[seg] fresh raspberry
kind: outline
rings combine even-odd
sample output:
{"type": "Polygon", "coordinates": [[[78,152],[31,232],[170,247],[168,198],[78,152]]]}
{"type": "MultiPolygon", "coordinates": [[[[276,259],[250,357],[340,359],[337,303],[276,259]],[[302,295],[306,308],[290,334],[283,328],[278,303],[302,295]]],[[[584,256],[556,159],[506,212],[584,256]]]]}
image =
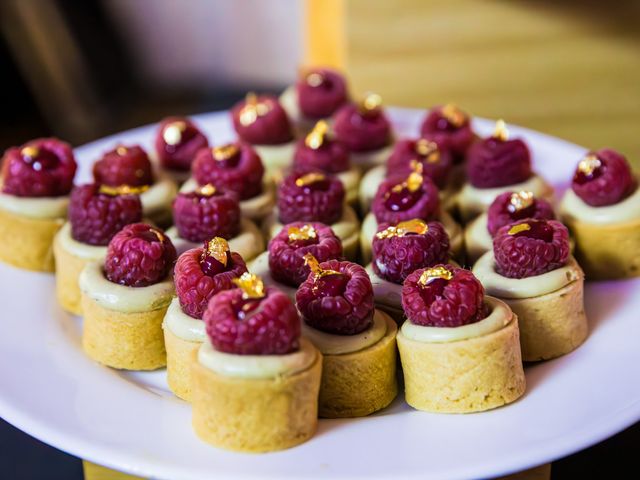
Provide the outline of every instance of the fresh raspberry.
{"type": "Polygon", "coordinates": [[[375,272],[379,277],[394,283],[401,284],[409,274],[417,269],[448,262],[449,256],[449,236],[440,222],[434,221],[427,223],[420,221],[409,222],[409,229],[404,226],[408,224],[401,223],[393,227],[386,223],[380,225],[372,243],[373,257],[372,265],[375,272]],[[418,228],[410,228],[413,224],[418,228]]]}
{"type": "Polygon", "coordinates": [[[457,327],[473,323],[485,318],[488,312],[484,302],[484,289],[482,285],[470,271],[450,265],[442,265],[417,270],[411,273],[404,282],[402,290],[402,305],[408,319],[413,323],[418,325],[438,327],[457,327]]]}
{"type": "Polygon", "coordinates": [[[340,219],[343,213],[343,208],[345,192],[342,182],[336,178],[316,171],[308,172],[294,172],[288,175],[279,186],[278,195],[278,201],[279,219],[281,223],[285,224],[297,221],[312,222],[319,222],[331,225],[340,219]]]}
{"type": "Polygon", "coordinates": [[[563,266],[567,261],[570,251],[568,229],[561,223],[554,220],[535,220],[527,219],[510,224],[499,229],[493,241],[496,269],[499,274],[509,278],[525,278],[542,274],[563,266]]]}
{"type": "Polygon", "coordinates": [[[322,143],[318,148],[314,148],[308,145],[308,141],[304,138],[298,141],[296,147],[293,160],[294,168],[300,170],[320,170],[327,173],[334,174],[349,170],[350,166],[350,162],[349,151],[346,145],[335,139],[325,136],[322,143]]]}
{"type": "Polygon", "coordinates": [[[72,188],[77,165],[70,145],[55,138],[43,138],[33,140],[19,147],[14,147],[7,150],[2,161],[2,193],[23,197],[54,197],[67,195],[72,188]]]}
{"type": "Polygon", "coordinates": [[[142,223],[134,223],[126,226],[112,238],[109,244],[105,264],[105,271],[107,279],[112,282],[132,287],[143,287],[157,283],[165,279],[173,267],[177,255],[174,247],[169,237],[164,234],[161,230],[142,223]]]}
{"type": "Polygon", "coordinates": [[[129,146],[120,145],[114,149],[105,153],[101,159],[94,164],[93,171],[94,178],[97,183],[115,187],[123,185],[137,187],[149,185],[153,183],[152,165],[147,154],[139,145],[129,146]]]}
{"type": "Polygon", "coordinates": [[[206,247],[199,247],[184,252],[178,259],[175,266],[174,275],[175,287],[183,312],[194,318],[201,319],[212,296],[221,291],[237,287],[231,280],[239,277],[248,270],[240,254],[233,252],[227,252],[227,265],[219,272],[209,275],[203,271],[203,261],[208,257],[206,247]]]}
{"type": "Polygon", "coordinates": [[[290,299],[280,290],[273,288],[266,288],[265,297],[258,299],[244,299],[242,289],[223,290],[212,297],[203,316],[207,333],[215,349],[222,352],[244,355],[283,355],[299,349],[300,321],[296,308],[290,299]]]}
{"type": "Polygon", "coordinates": [[[469,181],[475,188],[491,188],[502,187],[517,184],[528,180],[532,175],[530,152],[525,142],[519,139],[503,140],[492,136],[473,144],[468,150],[466,170],[469,181]]]}
{"type": "Polygon", "coordinates": [[[506,192],[497,196],[488,209],[488,230],[492,237],[502,227],[517,221],[529,218],[534,219],[551,220],[555,219],[555,214],[550,203],[543,199],[539,198],[535,198],[531,192],[506,192]]]}
{"type": "Polygon", "coordinates": [[[467,151],[475,139],[475,135],[472,129],[470,119],[467,113],[452,105],[446,105],[433,108],[426,117],[421,126],[421,136],[427,139],[434,141],[444,149],[450,150],[457,164],[464,160],[467,151]]]}
{"type": "Polygon", "coordinates": [[[440,189],[445,188],[452,168],[453,162],[451,152],[447,149],[440,149],[437,143],[426,139],[405,139],[397,142],[394,146],[393,152],[387,161],[387,173],[407,175],[416,169],[416,163],[421,167],[422,173],[430,178],[436,185],[440,189]]]}
{"type": "Polygon", "coordinates": [[[637,186],[626,158],[621,154],[611,149],[603,149],[596,152],[590,152],[579,164],[573,177],[572,186],[573,191],[587,204],[596,207],[616,204],[634,192],[637,186]]]}
{"type": "Polygon", "coordinates": [[[198,151],[192,166],[193,174],[198,184],[203,185],[210,184],[219,189],[235,192],[242,201],[254,197],[262,192],[264,169],[261,159],[252,147],[248,143],[236,142],[211,149],[205,148],[198,151]]]}
{"type": "Polygon", "coordinates": [[[280,232],[268,244],[269,260],[269,266],[272,277],[277,281],[287,285],[297,287],[308,277],[310,270],[305,263],[304,256],[310,253],[320,262],[341,258],[343,253],[340,239],[336,236],[331,228],[321,223],[313,223],[295,222],[284,226],[280,232]]]}
{"type": "Polygon", "coordinates": [[[128,224],[140,222],[142,218],[142,206],[139,196],[135,194],[113,195],[101,193],[99,185],[94,183],[75,187],[71,193],[68,215],[71,226],[71,234],[74,239],[85,244],[104,246],[108,244],[115,234],[128,224]]]}
{"type": "Polygon", "coordinates": [[[168,117],[161,121],[155,140],[155,148],[161,165],[166,168],[175,170],[188,171],[191,167],[192,162],[198,150],[208,146],[208,141],[206,137],[189,118],[181,117],[168,117]]]}
{"type": "Polygon", "coordinates": [[[335,114],[333,126],[337,139],[346,145],[350,151],[357,152],[366,152],[380,149],[388,145],[391,140],[391,126],[387,117],[382,108],[377,108],[368,111],[364,111],[357,105],[353,103],[349,103],[340,108],[335,114]]]}
{"type": "Polygon", "coordinates": [[[231,239],[239,233],[241,214],[238,198],[233,192],[221,191],[211,187],[204,187],[191,192],[180,192],[173,202],[173,213],[174,223],[181,238],[194,242],[203,242],[217,236],[227,239],[231,239]]]}
{"type": "Polygon", "coordinates": [[[393,175],[385,179],[380,185],[373,200],[371,208],[378,222],[394,224],[416,218],[424,220],[431,220],[437,216],[439,209],[439,200],[438,189],[428,176],[422,176],[420,184],[412,191],[412,185],[416,177],[401,175],[393,175]]]}
{"type": "Polygon", "coordinates": [[[256,96],[250,93],[246,99],[239,102],[232,108],[231,113],[233,125],[236,132],[241,139],[249,143],[259,145],[277,145],[289,142],[293,139],[292,127],[289,118],[276,97],[269,95],[256,96]]]}
{"type": "Polygon", "coordinates": [[[296,83],[296,89],[299,107],[305,117],[318,119],[329,117],[348,100],[347,87],[345,77],[335,70],[324,68],[314,68],[304,72],[298,79],[296,83]]]}
{"type": "Polygon", "coordinates": [[[305,322],[312,327],[325,332],[342,335],[351,335],[359,333],[370,327],[373,321],[374,303],[373,288],[369,277],[365,269],[359,265],[346,261],[331,260],[320,264],[320,268],[324,271],[322,275],[311,274],[300,286],[296,294],[296,303],[305,322]]]}

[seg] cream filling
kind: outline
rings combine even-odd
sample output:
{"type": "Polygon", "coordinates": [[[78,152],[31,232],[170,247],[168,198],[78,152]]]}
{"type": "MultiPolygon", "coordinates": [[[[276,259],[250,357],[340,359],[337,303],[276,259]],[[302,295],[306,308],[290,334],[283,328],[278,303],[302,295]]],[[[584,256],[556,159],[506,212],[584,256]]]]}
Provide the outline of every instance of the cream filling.
{"type": "Polygon", "coordinates": [[[143,214],[147,216],[160,211],[171,211],[171,204],[177,193],[177,184],[163,172],[158,174],[156,182],[150,186],[150,188],[140,194],[140,198],[143,208],[143,214]]]}
{"type": "Polygon", "coordinates": [[[375,309],[372,325],[362,332],[352,335],[340,335],[323,332],[302,322],[302,335],[312,342],[317,349],[324,355],[336,355],[352,353],[362,350],[373,345],[382,339],[387,334],[387,324],[385,315],[375,309]]]}
{"type": "Polygon", "coordinates": [[[283,284],[277,281],[272,277],[269,266],[269,252],[263,252],[248,265],[248,271],[261,277],[265,285],[265,286],[277,288],[287,295],[295,303],[297,288],[283,284]]]}
{"type": "Polygon", "coordinates": [[[365,152],[351,152],[351,163],[359,167],[366,169],[386,164],[387,160],[393,151],[394,144],[393,135],[389,145],[376,150],[365,152]]]}
{"type": "Polygon", "coordinates": [[[60,244],[65,251],[70,253],[74,256],[86,260],[92,260],[97,261],[105,258],[107,251],[107,246],[98,246],[86,244],[73,239],[71,232],[71,223],[67,221],[57,234],[57,238],[60,244]]]}
{"type": "Polygon", "coordinates": [[[336,177],[342,182],[345,189],[347,202],[351,203],[357,201],[358,197],[358,187],[360,180],[361,176],[360,171],[357,167],[353,166],[348,170],[335,174],[336,177]]]}
{"type": "MultiPolygon", "coordinates": [[[[263,177],[263,189],[261,193],[251,198],[240,201],[240,207],[243,217],[249,218],[253,220],[261,220],[272,211],[276,202],[274,182],[266,173],[263,177]]],[[[187,193],[195,190],[198,186],[197,181],[192,177],[183,184],[180,190],[181,193],[187,193]]]]}
{"type": "Polygon", "coordinates": [[[447,343],[459,341],[482,336],[492,333],[499,330],[509,324],[513,317],[511,310],[505,303],[497,299],[490,297],[485,297],[485,301],[491,310],[490,314],[486,318],[474,323],[457,327],[436,327],[416,325],[410,321],[405,321],[401,328],[401,333],[407,338],[415,341],[427,343],[447,343]]]}
{"type": "Polygon", "coordinates": [[[376,274],[371,263],[369,263],[365,268],[370,278],[374,294],[375,302],[382,305],[400,309],[402,309],[402,291],[403,285],[394,283],[380,277],[376,274]]]}
{"type": "Polygon", "coordinates": [[[469,250],[473,249],[477,251],[481,251],[485,252],[493,249],[493,239],[488,230],[488,217],[487,213],[483,213],[475,219],[469,224],[467,226],[465,230],[465,241],[469,250]]]}
{"type": "MultiPolygon", "coordinates": [[[[231,251],[239,253],[245,261],[249,261],[264,251],[265,245],[261,232],[257,226],[250,220],[243,218],[240,225],[240,233],[228,241],[229,246],[231,251]]],[[[171,239],[179,255],[190,249],[204,246],[204,242],[192,242],[181,237],[180,238],[177,227],[173,226],[166,231],[166,235],[171,239]]]]}
{"type": "Polygon", "coordinates": [[[317,354],[315,349],[309,340],[300,338],[300,347],[297,351],[283,355],[240,355],[216,351],[209,341],[204,341],[198,352],[198,360],[201,365],[218,374],[229,377],[248,379],[267,379],[276,378],[301,372],[313,364],[317,354]]]}
{"type": "Polygon", "coordinates": [[[458,203],[463,210],[486,211],[495,198],[502,193],[509,191],[531,191],[535,197],[544,198],[549,198],[552,192],[551,188],[539,175],[534,175],[524,182],[508,186],[492,188],[477,188],[469,183],[465,183],[459,195],[458,203]]]}
{"type": "Polygon", "coordinates": [[[156,284],[144,287],[131,287],[113,283],[106,279],[101,262],[91,262],[86,265],[79,276],[79,285],[82,292],[104,308],[126,313],[147,312],[163,308],[169,304],[174,294],[174,284],[170,276],[163,281],[156,284]]]}
{"type": "Polygon", "coordinates": [[[169,306],[163,321],[163,328],[168,329],[175,335],[181,339],[187,341],[204,343],[206,337],[206,332],[204,320],[193,318],[183,312],[178,297],[174,297],[169,306]]]}
{"type": "Polygon", "coordinates": [[[518,279],[505,277],[497,273],[495,267],[495,260],[493,251],[489,251],[479,258],[473,268],[473,273],[483,285],[487,294],[501,298],[529,298],[547,294],[560,289],[572,282],[584,277],[582,271],[574,258],[570,257],[564,266],[542,274],[530,277],[518,279]]]}
{"type": "Polygon", "coordinates": [[[292,163],[295,150],[295,140],[283,144],[275,145],[252,145],[262,160],[266,170],[272,171],[290,166],[292,163]]]}
{"type": "Polygon", "coordinates": [[[51,197],[22,197],[0,193],[0,209],[4,210],[17,215],[35,219],[51,219],[66,218],[69,201],[69,196],[51,197]]]}
{"type": "Polygon", "coordinates": [[[594,207],[587,204],[574,193],[572,189],[568,189],[561,203],[560,209],[563,216],[575,219],[585,223],[606,225],[632,221],[640,219],[640,187],[638,187],[633,194],[616,204],[607,206],[598,207],[594,207]]]}
{"type": "Polygon", "coordinates": [[[285,111],[290,119],[295,123],[300,123],[303,119],[300,108],[299,107],[296,89],[295,85],[290,85],[282,93],[279,98],[279,102],[282,107],[285,111]]]}

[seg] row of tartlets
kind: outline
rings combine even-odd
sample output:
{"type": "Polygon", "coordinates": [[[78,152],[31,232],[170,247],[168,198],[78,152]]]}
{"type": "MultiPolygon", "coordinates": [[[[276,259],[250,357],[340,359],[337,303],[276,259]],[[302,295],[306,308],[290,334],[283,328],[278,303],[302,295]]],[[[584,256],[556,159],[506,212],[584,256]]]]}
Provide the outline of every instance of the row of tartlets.
{"type": "Polygon", "coordinates": [[[386,407],[398,393],[396,351],[400,354],[406,401],[416,409],[434,412],[478,412],[513,402],[526,391],[522,361],[547,360],[575,350],[589,335],[583,302],[584,268],[588,280],[640,276],[640,191],[625,157],[610,149],[591,152],[578,162],[571,187],[560,204],[560,221],[554,208],[552,188],[532,170],[529,149],[523,139],[510,139],[504,122],[498,122],[494,135],[479,139],[468,115],[452,105],[433,108],[422,123],[419,139],[397,139],[377,95],[368,94],[359,102],[351,102],[344,77],[329,69],[309,69],[280,97],[250,94],[230,111],[239,140],[215,147],[190,119],[173,117],[162,121],[156,135],[154,160],[138,145],[118,145],[93,164],[93,183],[73,187],[76,165],[71,147],[57,139],[38,139],[4,153],[0,205],[0,259],[17,267],[56,273],[56,295],[63,309],[84,316],[82,345],[87,355],[103,364],[119,369],[150,370],[167,366],[168,385],[176,395],[193,403],[193,427],[202,439],[224,448],[246,451],[277,451],[303,442],[314,434],[318,417],[362,417],[386,407]]]}

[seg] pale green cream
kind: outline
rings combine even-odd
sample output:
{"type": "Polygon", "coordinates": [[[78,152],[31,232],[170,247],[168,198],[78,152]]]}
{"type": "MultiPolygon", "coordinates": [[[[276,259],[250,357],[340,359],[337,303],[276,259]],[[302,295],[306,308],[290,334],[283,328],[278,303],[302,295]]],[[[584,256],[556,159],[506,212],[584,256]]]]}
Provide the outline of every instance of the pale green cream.
{"type": "Polygon", "coordinates": [[[277,288],[287,295],[294,303],[297,290],[296,288],[280,283],[271,276],[268,260],[268,252],[263,252],[248,265],[248,270],[252,273],[257,275],[262,278],[265,286],[277,288]]]}
{"type": "Polygon", "coordinates": [[[71,235],[71,226],[70,222],[66,222],[57,234],[58,240],[63,249],[75,256],[87,260],[93,260],[97,261],[105,258],[107,251],[107,246],[99,246],[91,245],[76,241],[71,235]]]}
{"type": "Polygon", "coordinates": [[[393,151],[394,144],[395,140],[392,139],[389,145],[376,150],[365,152],[353,152],[350,157],[352,164],[362,168],[370,168],[381,165],[384,165],[393,151]]]}
{"type": "Polygon", "coordinates": [[[560,207],[562,216],[572,218],[586,223],[603,225],[621,223],[632,221],[640,219],[640,188],[636,188],[635,192],[627,198],[616,204],[607,206],[595,207],[588,205],[574,193],[572,189],[568,189],[564,196],[560,207]]]}
{"type": "Polygon", "coordinates": [[[275,145],[253,145],[255,150],[261,158],[266,170],[272,172],[276,170],[290,166],[294,155],[296,141],[292,141],[287,143],[275,145]]]}
{"type": "Polygon", "coordinates": [[[66,217],[69,200],[69,196],[55,197],[22,197],[0,193],[0,208],[11,213],[22,216],[35,219],[54,219],[66,217]]]}
{"type": "Polygon", "coordinates": [[[165,174],[158,174],[156,182],[148,189],[140,194],[140,198],[143,208],[143,215],[148,216],[156,212],[171,209],[171,204],[177,193],[177,187],[174,181],[165,174]]]}
{"type": "Polygon", "coordinates": [[[402,284],[397,284],[386,280],[378,276],[375,272],[371,263],[366,266],[366,270],[371,280],[374,294],[375,302],[382,305],[402,309],[402,284]]]}
{"type": "Polygon", "coordinates": [[[183,340],[195,342],[204,342],[206,338],[206,333],[204,321],[193,318],[183,312],[177,297],[174,297],[165,315],[163,323],[163,328],[168,329],[175,335],[183,340]]]}

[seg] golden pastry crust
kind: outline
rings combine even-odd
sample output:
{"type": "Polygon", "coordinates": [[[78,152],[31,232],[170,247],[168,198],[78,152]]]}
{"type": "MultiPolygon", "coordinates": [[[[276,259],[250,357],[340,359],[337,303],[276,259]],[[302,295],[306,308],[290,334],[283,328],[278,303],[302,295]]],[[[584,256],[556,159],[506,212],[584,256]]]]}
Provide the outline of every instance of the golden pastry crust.
{"type": "Polygon", "coordinates": [[[387,331],[384,337],[373,345],[357,352],[342,354],[324,354],[322,378],[319,399],[319,416],[326,418],[344,418],[365,416],[384,408],[390,404],[397,395],[398,391],[396,372],[396,344],[397,324],[387,315],[383,313],[387,326],[387,331]]]}
{"type": "Polygon", "coordinates": [[[0,261],[20,268],[34,271],[51,272],[55,270],[53,251],[53,239],[64,223],[65,218],[47,219],[36,219],[15,214],[0,208],[0,248],[0,261]]]}
{"type": "Polygon", "coordinates": [[[518,318],[523,361],[537,361],[555,358],[570,352],[574,350],[584,342],[588,335],[588,323],[584,308],[583,294],[585,281],[581,278],[553,292],[535,297],[518,299],[501,299],[509,305],[518,318]]]}
{"type": "Polygon", "coordinates": [[[628,222],[613,224],[592,224],[583,222],[569,216],[564,216],[563,221],[570,231],[575,241],[575,256],[583,269],[587,280],[598,280],[632,278],[640,276],[640,219],[628,222]]]}
{"type": "Polygon", "coordinates": [[[166,354],[162,326],[163,319],[169,304],[159,309],[142,312],[121,312],[104,308],[83,292],[81,298],[81,306],[84,316],[82,343],[83,348],[89,357],[103,364],[117,369],[134,370],[154,370],[166,366],[166,354]]]}
{"type": "Polygon", "coordinates": [[[499,330],[489,334],[464,340],[446,343],[426,343],[409,339],[399,332],[397,338],[404,375],[405,385],[405,397],[408,404],[417,409],[431,412],[452,413],[469,413],[493,409],[512,402],[522,396],[525,390],[525,378],[522,365],[517,317],[514,315],[509,323],[499,330]]]}
{"type": "Polygon", "coordinates": [[[201,342],[185,340],[174,334],[170,329],[165,326],[164,331],[164,339],[166,352],[167,379],[169,387],[176,396],[186,401],[191,401],[192,392],[191,375],[191,362],[193,361],[198,350],[202,344],[201,342]]]}
{"type": "Polygon", "coordinates": [[[318,399],[322,367],[322,355],[316,351],[316,357],[311,365],[306,369],[291,375],[268,379],[248,379],[228,377],[216,373],[202,365],[197,359],[197,352],[192,361],[192,422],[194,430],[203,441],[224,449],[246,452],[266,452],[286,449],[307,441],[315,432],[317,427],[318,399]]]}

